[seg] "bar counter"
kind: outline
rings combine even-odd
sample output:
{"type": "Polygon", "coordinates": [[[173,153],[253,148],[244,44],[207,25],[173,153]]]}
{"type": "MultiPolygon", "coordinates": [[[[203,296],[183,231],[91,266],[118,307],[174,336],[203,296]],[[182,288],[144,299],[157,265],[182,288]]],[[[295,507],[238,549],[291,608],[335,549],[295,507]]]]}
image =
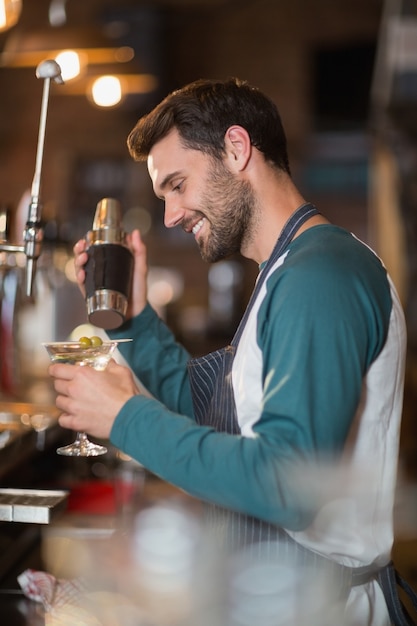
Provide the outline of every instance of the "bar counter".
{"type": "Polygon", "coordinates": [[[61,438],[65,437],[65,433],[59,426],[57,421],[58,411],[54,406],[27,403],[23,402],[10,402],[0,401],[0,487],[14,486],[19,482],[40,482],[36,476],[22,475],[27,462],[32,462],[44,455],[48,454],[61,438]]]}
{"type": "Polygon", "coordinates": [[[72,559],[78,545],[106,544],[105,550],[99,549],[98,564],[102,558],[106,561],[104,567],[97,566],[101,576],[107,568],[109,572],[120,557],[119,551],[121,544],[127,555],[130,550],[126,533],[137,512],[162,500],[172,500],[198,511],[200,504],[184,493],[147,472],[140,466],[129,470],[129,460],[121,462],[119,452],[110,445],[108,455],[88,458],[64,457],[56,454],[56,447],[72,441],[75,433],[59,428],[56,411],[42,406],[51,418],[44,430],[37,432],[21,415],[33,415],[33,406],[21,404],[0,403],[0,492],[12,489],[45,490],[68,489],[69,496],[66,509],[60,511],[50,524],[0,522],[0,609],[1,623],[10,626],[46,626],[55,621],[51,613],[46,613],[41,604],[26,598],[16,578],[26,570],[31,569],[52,574],[56,580],[67,581],[78,576],[71,568],[70,560],[66,556],[69,544],[72,559]],[[129,476],[123,488],[132,488],[133,499],[121,501],[117,485],[121,477],[125,481],[127,471],[129,476]],[[91,468],[98,465],[107,470],[106,477],[92,477],[91,468]],[[10,408],[19,417],[12,420],[10,408]]]}
{"type": "MultiPolygon", "coordinates": [[[[58,413],[55,407],[47,405],[38,405],[22,402],[0,401],[0,489],[18,488],[31,489],[46,489],[55,481],[55,477],[59,472],[60,459],[56,455],[55,448],[69,435],[60,428],[57,422],[58,413]]],[[[46,623],[42,606],[24,597],[16,577],[27,568],[37,569],[42,567],[41,548],[42,525],[38,524],[0,521],[0,607],[1,623],[11,626],[42,626],[46,623]]]]}

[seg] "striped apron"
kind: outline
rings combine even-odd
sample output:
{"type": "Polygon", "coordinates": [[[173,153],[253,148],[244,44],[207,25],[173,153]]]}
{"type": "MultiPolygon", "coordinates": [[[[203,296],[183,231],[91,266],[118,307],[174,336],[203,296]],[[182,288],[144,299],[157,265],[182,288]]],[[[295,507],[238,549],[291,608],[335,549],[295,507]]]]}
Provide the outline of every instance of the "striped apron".
{"type": "MultiPolygon", "coordinates": [[[[377,578],[383,590],[392,623],[396,626],[409,626],[414,624],[398,596],[397,585],[401,586],[412,599],[414,606],[417,612],[417,595],[399,575],[391,562],[382,568],[371,566],[351,568],[326,558],[304,547],[287,534],[284,529],[259,519],[214,505],[208,503],[205,508],[206,521],[219,537],[219,541],[225,541],[228,547],[235,548],[254,546],[254,550],[260,543],[269,544],[272,558],[291,558],[292,564],[331,569],[332,580],[337,582],[342,594],[347,597],[350,588],[377,578]]],[[[232,366],[235,353],[249,314],[270,269],[286,248],[302,224],[319,212],[313,204],[307,203],[299,207],[289,219],[283,229],[276,243],[270,258],[261,272],[245,312],[230,345],[202,357],[189,360],[188,368],[195,418],[198,424],[211,426],[218,431],[233,434],[240,434],[232,385],[232,366]]]]}

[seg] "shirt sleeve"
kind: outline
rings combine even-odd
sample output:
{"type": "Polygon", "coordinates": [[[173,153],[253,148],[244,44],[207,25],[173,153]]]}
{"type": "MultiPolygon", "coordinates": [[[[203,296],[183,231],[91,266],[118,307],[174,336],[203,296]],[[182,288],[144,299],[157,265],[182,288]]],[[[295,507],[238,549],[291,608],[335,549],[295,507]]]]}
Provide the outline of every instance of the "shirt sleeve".
{"type": "Polygon", "coordinates": [[[188,376],[187,365],[190,355],[176,340],[172,332],[148,303],[142,313],[128,321],[119,328],[108,332],[109,338],[130,338],[134,341],[119,344],[119,350],[135,374],[148,391],[157,398],[170,409],[191,417],[193,416],[192,400],[188,376]]]}

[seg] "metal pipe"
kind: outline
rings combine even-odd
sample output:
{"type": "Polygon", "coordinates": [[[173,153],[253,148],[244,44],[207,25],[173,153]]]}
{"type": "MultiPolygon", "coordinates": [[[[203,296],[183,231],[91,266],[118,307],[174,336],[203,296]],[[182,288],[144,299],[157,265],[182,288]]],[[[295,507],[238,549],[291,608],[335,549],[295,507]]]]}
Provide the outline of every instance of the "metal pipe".
{"type": "Polygon", "coordinates": [[[34,176],[31,189],[31,201],[29,205],[28,217],[24,233],[24,249],[26,256],[26,294],[29,298],[32,295],[34,278],[36,269],[36,264],[41,252],[43,237],[43,230],[41,226],[41,212],[42,206],[40,200],[41,177],[46,125],[47,112],[51,80],[59,84],[63,83],[60,65],[54,60],[46,60],[39,64],[36,70],[36,77],[44,80],[44,84],[40,118],[35,168],[34,176]]]}
{"type": "Polygon", "coordinates": [[[45,80],[44,84],[41,108],[34,176],[31,189],[31,201],[29,205],[28,216],[24,232],[24,245],[11,244],[4,240],[0,240],[0,252],[6,252],[15,253],[24,252],[26,256],[26,294],[29,298],[32,294],[34,277],[36,269],[36,264],[41,252],[43,237],[43,230],[41,226],[41,209],[40,194],[44,145],[48,104],[51,80],[59,84],[63,84],[61,69],[58,63],[54,60],[49,59],[40,63],[36,70],[36,77],[45,80]]]}

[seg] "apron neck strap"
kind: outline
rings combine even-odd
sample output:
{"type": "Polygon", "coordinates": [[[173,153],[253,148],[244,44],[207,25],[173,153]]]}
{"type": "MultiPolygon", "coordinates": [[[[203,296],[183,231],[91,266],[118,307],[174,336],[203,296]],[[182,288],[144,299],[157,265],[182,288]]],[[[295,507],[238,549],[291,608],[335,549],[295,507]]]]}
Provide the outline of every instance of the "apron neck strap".
{"type": "Polygon", "coordinates": [[[299,207],[289,218],[285,224],[280,234],[269,258],[258,277],[255,287],[253,291],[247,307],[231,343],[236,346],[239,340],[254,302],[268,274],[269,270],[280,256],[291,241],[298,230],[308,219],[319,213],[318,209],[311,203],[305,203],[299,207]]]}
{"type": "Polygon", "coordinates": [[[263,269],[262,274],[265,275],[264,270],[268,270],[276,261],[281,255],[287,246],[291,241],[301,226],[310,218],[319,213],[318,209],[312,203],[305,203],[298,208],[289,218],[285,224],[281,232],[269,258],[263,269]]]}

